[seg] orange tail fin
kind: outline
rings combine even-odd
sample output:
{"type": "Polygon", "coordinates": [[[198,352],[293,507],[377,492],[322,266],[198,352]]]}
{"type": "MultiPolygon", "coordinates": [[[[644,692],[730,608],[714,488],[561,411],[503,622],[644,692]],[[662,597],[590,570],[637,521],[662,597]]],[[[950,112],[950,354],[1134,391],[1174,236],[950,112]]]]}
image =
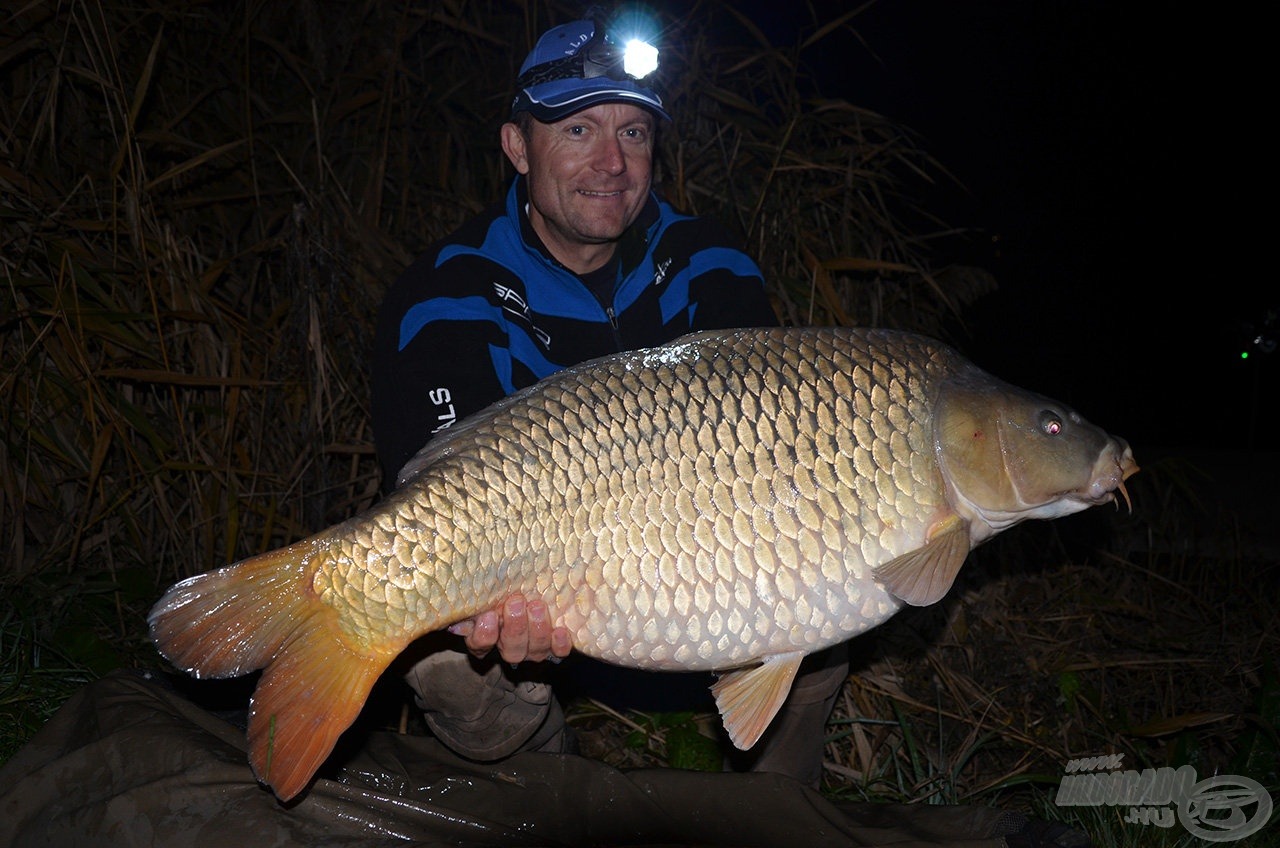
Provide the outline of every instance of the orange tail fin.
{"type": "Polygon", "coordinates": [[[324,556],[324,538],[316,537],[182,581],[171,588],[149,613],[150,634],[159,651],[176,666],[199,678],[233,677],[265,669],[253,695],[248,728],[251,761],[256,777],[271,787],[279,799],[288,801],[304,789],[333,748],[340,734],[355,720],[378,677],[403,646],[361,645],[341,628],[337,610],[322,600],[311,587],[318,559],[324,556]]]}

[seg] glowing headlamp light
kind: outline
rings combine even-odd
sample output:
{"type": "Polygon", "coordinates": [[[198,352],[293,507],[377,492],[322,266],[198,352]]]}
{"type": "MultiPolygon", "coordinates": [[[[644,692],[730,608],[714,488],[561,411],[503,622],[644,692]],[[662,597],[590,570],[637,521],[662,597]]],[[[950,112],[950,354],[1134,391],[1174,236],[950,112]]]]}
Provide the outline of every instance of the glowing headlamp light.
{"type": "Polygon", "coordinates": [[[622,46],[615,44],[607,34],[602,23],[595,21],[593,37],[573,55],[534,66],[517,78],[517,86],[522,89],[549,82],[573,78],[590,79],[602,76],[621,81],[629,79],[637,82],[654,71],[658,64],[658,48],[640,39],[632,39],[622,46]]]}
{"type": "Polygon", "coordinates": [[[642,79],[657,69],[658,63],[658,48],[640,39],[632,39],[623,47],[623,70],[626,75],[636,80],[642,79]]]}

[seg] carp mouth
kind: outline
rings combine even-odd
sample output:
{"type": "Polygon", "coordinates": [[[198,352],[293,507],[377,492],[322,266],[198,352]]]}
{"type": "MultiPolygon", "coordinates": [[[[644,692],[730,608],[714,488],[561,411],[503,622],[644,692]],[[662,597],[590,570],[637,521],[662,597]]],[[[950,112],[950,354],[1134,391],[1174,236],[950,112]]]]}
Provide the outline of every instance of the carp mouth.
{"type": "Polygon", "coordinates": [[[1131,498],[1124,484],[1127,479],[1140,470],[1134,459],[1132,449],[1124,439],[1113,438],[1102,451],[1092,470],[1089,484],[1082,495],[1078,495],[1076,499],[1089,504],[1099,504],[1118,501],[1122,497],[1129,512],[1133,511],[1131,498]]]}

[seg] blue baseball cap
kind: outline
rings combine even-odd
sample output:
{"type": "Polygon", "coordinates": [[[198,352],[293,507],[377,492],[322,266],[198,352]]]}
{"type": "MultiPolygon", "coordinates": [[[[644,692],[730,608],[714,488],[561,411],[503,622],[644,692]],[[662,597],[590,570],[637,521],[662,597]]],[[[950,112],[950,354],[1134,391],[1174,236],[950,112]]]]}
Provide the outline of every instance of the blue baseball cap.
{"type": "Polygon", "coordinates": [[[518,91],[512,104],[511,115],[513,119],[520,111],[528,111],[539,121],[552,122],[597,104],[613,102],[632,103],[652,111],[663,119],[670,120],[660,97],[652,88],[645,87],[622,70],[622,50],[605,38],[603,25],[598,29],[592,20],[580,20],[554,27],[541,36],[521,67],[517,83],[518,91]]]}

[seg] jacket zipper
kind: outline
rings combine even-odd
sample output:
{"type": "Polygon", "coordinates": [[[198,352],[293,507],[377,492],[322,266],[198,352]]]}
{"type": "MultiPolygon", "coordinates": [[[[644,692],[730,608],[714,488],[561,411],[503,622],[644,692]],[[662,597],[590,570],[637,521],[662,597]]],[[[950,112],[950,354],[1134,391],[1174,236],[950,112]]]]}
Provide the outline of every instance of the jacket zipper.
{"type": "Polygon", "coordinates": [[[611,327],[616,349],[622,351],[623,345],[618,322],[613,303],[622,285],[623,276],[622,260],[619,256],[615,281],[610,297],[610,302],[604,307],[611,327]]]}

